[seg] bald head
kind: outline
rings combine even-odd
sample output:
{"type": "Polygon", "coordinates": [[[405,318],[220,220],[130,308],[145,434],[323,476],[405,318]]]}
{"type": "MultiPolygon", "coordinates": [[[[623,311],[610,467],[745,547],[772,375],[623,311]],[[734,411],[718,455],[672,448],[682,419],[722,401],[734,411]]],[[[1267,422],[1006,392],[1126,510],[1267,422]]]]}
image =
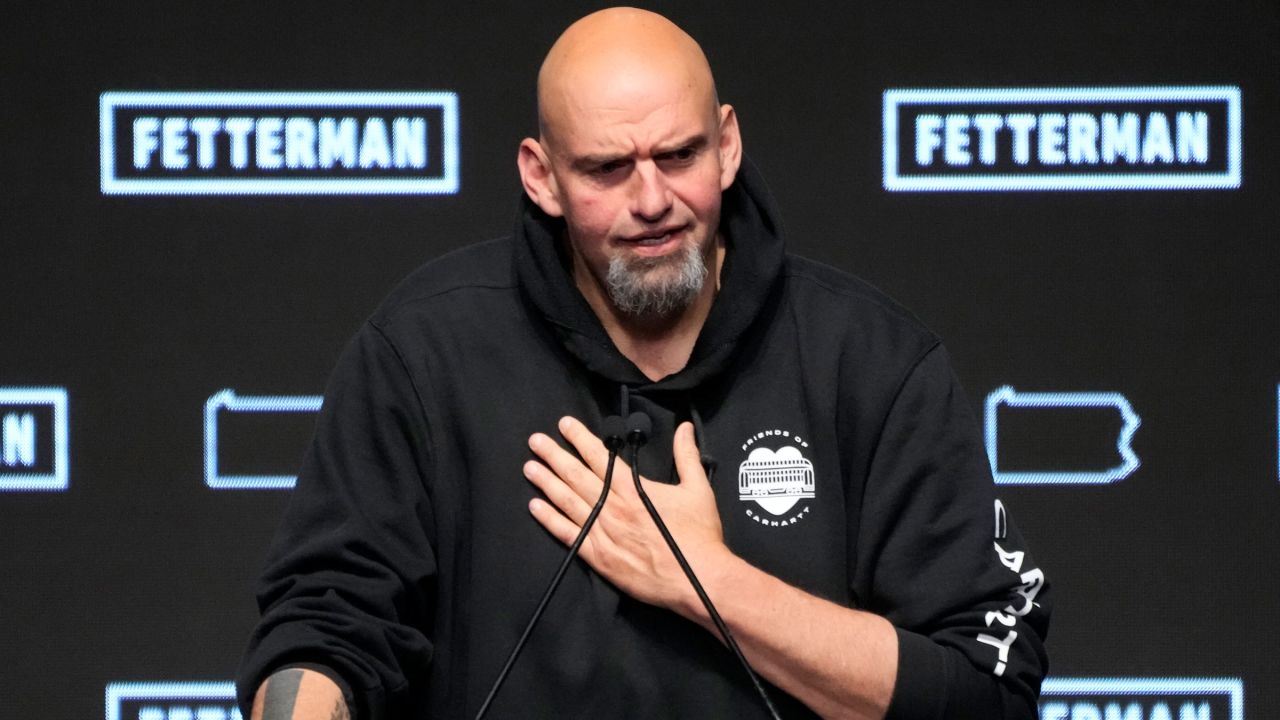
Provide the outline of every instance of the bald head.
{"type": "Polygon", "coordinates": [[[718,113],[718,102],[711,70],[702,49],[692,37],[661,15],[636,8],[618,7],[599,11],[583,17],[564,31],[547,54],[538,74],[539,129],[544,141],[551,141],[563,127],[567,116],[628,110],[639,100],[660,100],[657,96],[664,93],[696,98],[713,117],[718,113]]]}
{"type": "Polygon", "coordinates": [[[591,14],[568,27],[549,52],[539,72],[538,90],[541,137],[522,139],[516,160],[526,194],[548,217],[563,219],[574,281],[594,310],[614,331],[632,322],[651,335],[655,327],[644,323],[657,317],[661,324],[706,317],[717,283],[704,281],[718,274],[725,247],[719,234],[722,193],[733,183],[741,160],[741,140],[733,107],[718,104],[708,61],[695,41],[671,22],[653,13],[630,8],[614,8],[591,14]]]}

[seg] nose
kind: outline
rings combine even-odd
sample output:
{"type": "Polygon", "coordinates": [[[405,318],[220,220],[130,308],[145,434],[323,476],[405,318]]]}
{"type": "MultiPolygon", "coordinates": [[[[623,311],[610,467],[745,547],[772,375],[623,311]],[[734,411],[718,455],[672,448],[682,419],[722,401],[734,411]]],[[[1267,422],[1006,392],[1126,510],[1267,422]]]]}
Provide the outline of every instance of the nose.
{"type": "Polygon", "coordinates": [[[654,222],[660,220],[672,209],[673,195],[665,177],[653,161],[639,162],[632,177],[636,185],[633,196],[633,213],[647,222],[654,222]]]}

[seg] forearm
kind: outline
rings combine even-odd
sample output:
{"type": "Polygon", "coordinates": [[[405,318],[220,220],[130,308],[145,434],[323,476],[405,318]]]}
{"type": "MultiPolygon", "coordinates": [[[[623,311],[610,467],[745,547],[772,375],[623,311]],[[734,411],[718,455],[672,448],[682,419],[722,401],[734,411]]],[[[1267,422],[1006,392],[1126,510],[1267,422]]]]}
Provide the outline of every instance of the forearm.
{"type": "Polygon", "coordinates": [[[250,720],[349,720],[350,716],[342,691],[331,679],[319,672],[302,668],[289,668],[274,673],[260,686],[255,697],[250,720]]]}
{"type": "MultiPolygon", "coordinates": [[[[897,635],[891,624],[880,616],[844,607],[808,594],[756,568],[725,550],[705,560],[699,578],[754,670],[825,718],[882,719],[890,702],[897,673],[897,635]]],[[[691,589],[679,612],[716,634],[715,625],[691,589]]]]}

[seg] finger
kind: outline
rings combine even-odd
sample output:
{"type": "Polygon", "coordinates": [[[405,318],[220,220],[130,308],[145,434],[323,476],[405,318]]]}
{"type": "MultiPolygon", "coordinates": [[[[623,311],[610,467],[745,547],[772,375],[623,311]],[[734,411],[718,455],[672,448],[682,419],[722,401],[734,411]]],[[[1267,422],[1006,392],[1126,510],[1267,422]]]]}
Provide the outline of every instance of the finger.
{"type": "Polygon", "coordinates": [[[584,424],[575,418],[567,416],[560,419],[558,426],[561,433],[573,446],[586,464],[599,477],[603,477],[606,470],[609,452],[601,440],[584,424]]]}
{"type": "Polygon", "coordinates": [[[581,497],[594,499],[598,497],[602,486],[602,480],[580,460],[547,435],[540,433],[536,433],[529,438],[529,447],[561,481],[567,484],[581,497]]]}
{"type": "MultiPolygon", "coordinates": [[[[591,468],[598,478],[603,478],[608,470],[609,450],[598,437],[580,421],[571,417],[564,417],[559,424],[561,431],[591,468]]],[[[615,459],[613,482],[610,492],[634,498],[636,494],[631,480],[632,474],[629,464],[624,461],[621,453],[615,459]],[[619,483],[620,478],[625,481],[619,483]]],[[[641,480],[647,483],[652,482],[642,475],[641,480]]]]}
{"type": "MultiPolygon", "coordinates": [[[[530,460],[523,466],[523,472],[526,478],[541,491],[548,500],[567,517],[580,525],[584,523],[591,509],[587,499],[583,497],[546,466],[536,461],[530,460]]],[[[594,502],[595,498],[591,498],[589,502],[594,502]]]]}
{"type": "MultiPolygon", "coordinates": [[[[567,546],[572,544],[580,531],[580,526],[564,516],[552,505],[538,498],[529,501],[529,510],[537,522],[561,543],[567,546]]],[[[585,545],[580,550],[580,554],[586,549],[585,545]]]]}
{"type": "Polygon", "coordinates": [[[675,461],[676,469],[682,485],[689,481],[704,485],[708,483],[702,463],[701,453],[697,445],[693,425],[689,422],[683,422],[676,430],[673,441],[673,456],[675,461]]]}

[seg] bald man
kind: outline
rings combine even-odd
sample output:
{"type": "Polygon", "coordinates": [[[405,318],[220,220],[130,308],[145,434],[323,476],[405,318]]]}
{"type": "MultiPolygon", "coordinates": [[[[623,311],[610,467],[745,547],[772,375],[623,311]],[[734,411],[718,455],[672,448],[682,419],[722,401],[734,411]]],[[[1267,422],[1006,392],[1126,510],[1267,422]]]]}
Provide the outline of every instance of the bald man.
{"type": "MultiPolygon", "coordinates": [[[[892,301],[849,275],[784,253],[775,208],[757,173],[745,162],[735,110],[719,103],[708,62],[692,38],[660,15],[619,7],[587,16],[569,27],[550,50],[538,76],[540,135],[521,142],[517,159],[526,199],[512,237],[463,250],[423,266],[386,300],[347,349],[329,386],[316,434],[258,592],[263,615],[240,673],[241,702],[254,719],[473,717],[537,602],[539,594],[601,495],[610,458],[598,432],[606,415],[643,413],[654,427],[638,459],[645,490],[784,718],[1030,718],[1046,668],[1047,585],[993,493],[979,434],[939,341],[892,301]]],[[[765,717],[765,707],[628,481],[613,483],[606,504],[541,624],[490,709],[490,717],[765,717]]]]}

